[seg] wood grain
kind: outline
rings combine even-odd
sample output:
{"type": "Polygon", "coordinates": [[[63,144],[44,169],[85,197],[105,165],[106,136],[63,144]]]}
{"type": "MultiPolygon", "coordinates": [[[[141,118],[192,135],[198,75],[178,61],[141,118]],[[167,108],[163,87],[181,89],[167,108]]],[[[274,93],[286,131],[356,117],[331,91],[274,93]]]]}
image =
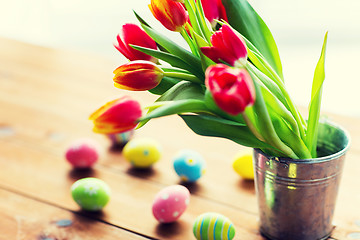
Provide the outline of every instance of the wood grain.
{"type": "MultiPolygon", "coordinates": [[[[258,234],[257,205],[253,183],[242,180],[231,168],[232,158],[238,151],[247,150],[225,139],[200,137],[192,133],[178,117],[161,118],[151,121],[136,133],[136,137],[148,136],[156,139],[163,145],[164,151],[161,161],[148,171],[139,171],[132,169],[119,152],[109,150],[109,141],[105,137],[91,133],[91,123],[87,119],[90,113],[106,101],[124,94],[129,94],[138,99],[145,105],[150,103],[156,98],[148,93],[125,92],[112,87],[112,70],[119,64],[99,57],[33,46],[12,40],[0,39],[0,187],[29,196],[29,202],[45,202],[69,211],[79,211],[78,207],[72,200],[69,193],[70,186],[77,179],[88,176],[98,177],[106,181],[113,190],[113,195],[109,204],[100,215],[87,215],[92,219],[98,220],[157,239],[192,239],[191,226],[197,215],[207,211],[216,211],[224,214],[234,221],[237,230],[236,239],[264,239],[258,234]],[[172,158],[179,149],[189,148],[199,151],[206,159],[208,168],[206,174],[195,184],[187,186],[192,194],[189,208],[177,223],[169,225],[159,225],[151,215],[151,203],[155,194],[165,186],[179,183],[179,179],[172,168],[172,158]],[[90,137],[98,140],[103,150],[100,160],[93,171],[85,172],[73,171],[64,159],[64,152],[70,141],[80,137],[90,137]],[[1,129],[7,129],[6,134],[1,134],[1,129]]],[[[345,240],[348,233],[358,231],[354,221],[359,219],[360,213],[358,205],[360,199],[358,170],[360,166],[360,132],[359,119],[329,114],[330,118],[342,125],[351,133],[352,147],[347,157],[339,194],[335,217],[336,229],[332,237],[345,240]]],[[[26,214],[29,209],[18,209],[26,214]]]]}
{"type": "Polygon", "coordinates": [[[116,239],[143,240],[148,239],[138,235],[84,216],[43,203],[15,193],[0,189],[0,215],[1,219],[0,230],[0,239],[26,240],[31,239],[48,240],[52,239],[63,240],[69,239],[74,240],[87,239],[91,240],[100,239],[109,240],[116,239]]]}

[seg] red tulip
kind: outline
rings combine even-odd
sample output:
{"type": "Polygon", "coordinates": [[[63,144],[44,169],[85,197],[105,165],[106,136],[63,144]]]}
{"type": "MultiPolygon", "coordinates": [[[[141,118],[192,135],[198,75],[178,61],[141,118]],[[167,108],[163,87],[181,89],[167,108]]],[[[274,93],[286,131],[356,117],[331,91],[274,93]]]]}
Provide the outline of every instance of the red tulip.
{"type": "Polygon", "coordinates": [[[93,131],[98,133],[109,134],[114,134],[123,132],[128,131],[132,129],[137,126],[137,121],[141,116],[141,109],[140,104],[136,101],[127,96],[125,96],[107,103],[92,114],[89,118],[94,124],[93,131]]]}
{"type": "Polygon", "coordinates": [[[249,74],[245,69],[237,68],[232,68],[226,65],[222,64],[211,66],[206,70],[205,83],[207,87],[211,93],[217,105],[224,111],[230,114],[235,115],[243,112],[247,106],[252,105],[255,101],[255,90],[253,82],[249,74]]]}
{"type": "Polygon", "coordinates": [[[211,37],[211,41],[212,47],[202,47],[201,49],[202,53],[208,57],[212,60],[217,63],[225,62],[233,66],[242,66],[246,64],[247,54],[246,44],[245,43],[241,36],[237,33],[231,27],[227,25],[223,25],[220,30],[214,33],[211,37]]]}
{"type": "Polygon", "coordinates": [[[219,20],[224,19],[222,20],[228,21],[226,14],[225,8],[223,5],[221,0],[201,0],[201,1],[205,16],[211,24],[213,26],[215,26],[217,22],[214,20],[219,20]]]}
{"type": "Polygon", "coordinates": [[[115,87],[122,89],[137,91],[149,90],[157,86],[163,78],[164,74],[163,70],[153,63],[148,61],[136,60],[138,61],[133,61],[120,66],[114,72],[115,75],[113,79],[115,87]]]}
{"type": "Polygon", "coordinates": [[[157,49],[156,42],[144,31],[138,26],[134,24],[126,24],[122,26],[121,33],[117,35],[117,43],[114,44],[114,47],[124,55],[128,59],[132,61],[135,60],[146,60],[151,61],[156,63],[157,59],[151,56],[134,49],[130,45],[130,44],[139,46],[153,49],[157,49]]]}
{"type": "Polygon", "coordinates": [[[151,0],[151,4],[149,4],[149,7],[151,11],[155,18],[159,21],[168,29],[172,31],[175,31],[180,32],[187,21],[188,19],[188,15],[182,3],[176,1],[170,0],[151,0]]]}

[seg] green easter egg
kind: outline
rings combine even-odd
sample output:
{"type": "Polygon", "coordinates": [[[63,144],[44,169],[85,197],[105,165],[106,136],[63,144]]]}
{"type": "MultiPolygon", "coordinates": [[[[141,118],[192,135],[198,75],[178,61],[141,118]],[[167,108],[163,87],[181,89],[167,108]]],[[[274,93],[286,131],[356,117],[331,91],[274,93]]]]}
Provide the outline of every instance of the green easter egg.
{"type": "Polygon", "coordinates": [[[193,231],[194,235],[197,240],[232,240],[235,235],[235,228],[232,222],[226,217],[217,213],[209,212],[201,215],[197,217],[194,223],[193,227],[193,231]]]}
{"type": "Polygon", "coordinates": [[[95,178],[84,178],[77,181],[72,185],[71,189],[71,193],[74,200],[83,210],[92,211],[98,211],[102,209],[108,202],[110,198],[110,189],[108,185],[103,181],[99,179],[95,178]]]}

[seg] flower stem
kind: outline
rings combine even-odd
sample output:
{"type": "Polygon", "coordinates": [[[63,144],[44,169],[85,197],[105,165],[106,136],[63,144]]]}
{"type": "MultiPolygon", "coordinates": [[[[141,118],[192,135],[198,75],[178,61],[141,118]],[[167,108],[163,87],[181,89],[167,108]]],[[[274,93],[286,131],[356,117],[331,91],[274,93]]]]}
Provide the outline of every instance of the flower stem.
{"type": "Polygon", "coordinates": [[[185,40],[189,46],[191,50],[191,51],[194,55],[199,56],[199,53],[197,48],[193,41],[189,36],[184,27],[183,27],[180,33],[185,40]]]}
{"type": "Polygon", "coordinates": [[[265,141],[263,137],[257,129],[246,113],[245,110],[242,114],[244,120],[246,124],[249,128],[251,132],[255,135],[255,137],[259,139],[259,140],[264,142],[265,141]]]}
{"type": "Polygon", "coordinates": [[[178,72],[164,72],[164,75],[168,77],[177,78],[177,79],[186,80],[195,83],[199,84],[203,84],[203,83],[200,79],[195,76],[191,74],[184,73],[178,72]]]}
{"type": "Polygon", "coordinates": [[[266,142],[276,148],[287,156],[294,159],[298,159],[298,157],[293,150],[289,147],[283,142],[281,140],[277,134],[272,123],[263,97],[261,91],[259,84],[255,81],[254,80],[254,84],[256,93],[256,99],[255,103],[253,107],[254,107],[258,117],[256,118],[259,120],[259,124],[258,124],[261,132],[264,137],[266,142]]]}

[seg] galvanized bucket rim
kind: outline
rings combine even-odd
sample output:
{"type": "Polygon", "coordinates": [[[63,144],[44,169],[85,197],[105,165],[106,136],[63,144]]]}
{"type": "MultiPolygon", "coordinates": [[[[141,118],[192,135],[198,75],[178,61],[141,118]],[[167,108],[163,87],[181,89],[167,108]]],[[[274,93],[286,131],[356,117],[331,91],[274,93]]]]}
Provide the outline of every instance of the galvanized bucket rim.
{"type": "Polygon", "coordinates": [[[329,161],[336,159],[346,153],[350,147],[350,144],[351,140],[350,135],[346,129],[345,129],[341,126],[331,121],[327,120],[325,121],[319,121],[323,124],[326,124],[338,129],[343,132],[343,133],[347,140],[347,144],[339,151],[335,153],[325,156],[316,158],[304,159],[294,159],[286,157],[281,157],[271,156],[265,153],[260,149],[256,148],[253,150],[265,156],[266,158],[284,163],[288,163],[307,164],[311,164],[329,161]]]}

